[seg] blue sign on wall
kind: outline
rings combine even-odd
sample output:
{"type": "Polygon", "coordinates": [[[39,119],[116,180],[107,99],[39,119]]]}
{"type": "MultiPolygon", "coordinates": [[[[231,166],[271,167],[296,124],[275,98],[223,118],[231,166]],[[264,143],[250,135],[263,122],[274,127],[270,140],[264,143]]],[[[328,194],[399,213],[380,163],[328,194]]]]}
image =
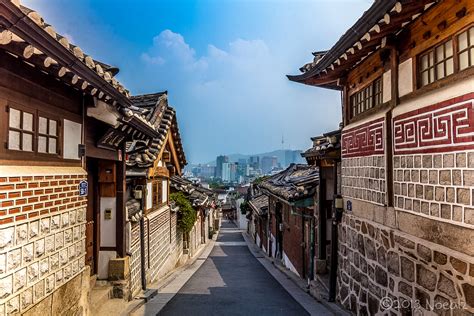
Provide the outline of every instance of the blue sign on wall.
{"type": "Polygon", "coordinates": [[[88,182],[84,180],[82,180],[79,184],[79,196],[87,196],[88,192],[88,182]]]}
{"type": "Polygon", "coordinates": [[[347,211],[352,211],[352,202],[348,200],[347,202],[347,206],[346,207],[347,211]]]}

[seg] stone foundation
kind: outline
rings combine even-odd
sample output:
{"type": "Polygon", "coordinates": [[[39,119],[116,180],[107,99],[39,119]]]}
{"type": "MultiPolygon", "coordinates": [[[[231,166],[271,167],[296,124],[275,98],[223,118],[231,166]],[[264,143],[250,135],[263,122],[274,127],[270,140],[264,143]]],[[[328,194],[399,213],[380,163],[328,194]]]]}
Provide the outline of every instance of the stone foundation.
{"type": "Polygon", "coordinates": [[[390,315],[405,315],[417,311],[427,315],[430,311],[440,315],[460,315],[474,312],[474,258],[445,247],[429,242],[373,222],[345,213],[339,228],[338,293],[337,300],[356,315],[374,315],[384,312],[390,312],[390,315]]]}

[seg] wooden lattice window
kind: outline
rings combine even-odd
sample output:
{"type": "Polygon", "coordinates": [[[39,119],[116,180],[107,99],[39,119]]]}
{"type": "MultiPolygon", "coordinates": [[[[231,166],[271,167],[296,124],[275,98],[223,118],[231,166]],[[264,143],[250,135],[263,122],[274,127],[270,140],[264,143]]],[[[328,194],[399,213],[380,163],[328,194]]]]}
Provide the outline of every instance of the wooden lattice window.
{"type": "Polygon", "coordinates": [[[472,27],[467,30],[463,32],[457,37],[458,41],[458,50],[459,66],[459,70],[463,70],[474,65],[474,27],[472,27]]]}
{"type": "Polygon", "coordinates": [[[58,154],[58,123],[56,120],[50,119],[39,115],[38,128],[38,153],[58,154]]]}
{"type": "Polygon", "coordinates": [[[421,55],[419,59],[420,86],[424,86],[434,82],[450,75],[454,73],[454,57],[452,39],[437,46],[421,55]]]}
{"type": "Polygon", "coordinates": [[[359,91],[355,93],[350,97],[351,111],[351,118],[356,116],[381,104],[382,102],[382,81],[379,77],[366,87],[359,91]]]}
{"type": "Polygon", "coordinates": [[[8,123],[9,121],[8,132],[8,139],[7,148],[10,150],[15,150],[33,152],[34,150],[34,137],[35,133],[34,122],[34,114],[29,112],[10,107],[9,110],[9,116],[8,123]]]}

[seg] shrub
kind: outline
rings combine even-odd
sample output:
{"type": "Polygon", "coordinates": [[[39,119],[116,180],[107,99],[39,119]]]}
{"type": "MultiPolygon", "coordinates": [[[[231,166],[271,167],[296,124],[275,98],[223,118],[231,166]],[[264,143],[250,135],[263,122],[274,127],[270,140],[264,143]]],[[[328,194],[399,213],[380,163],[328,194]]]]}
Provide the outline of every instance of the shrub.
{"type": "Polygon", "coordinates": [[[175,202],[178,207],[179,205],[178,218],[178,228],[185,233],[189,233],[193,227],[197,219],[197,214],[193,207],[191,203],[185,196],[182,192],[179,192],[170,194],[170,199],[175,202]]]}

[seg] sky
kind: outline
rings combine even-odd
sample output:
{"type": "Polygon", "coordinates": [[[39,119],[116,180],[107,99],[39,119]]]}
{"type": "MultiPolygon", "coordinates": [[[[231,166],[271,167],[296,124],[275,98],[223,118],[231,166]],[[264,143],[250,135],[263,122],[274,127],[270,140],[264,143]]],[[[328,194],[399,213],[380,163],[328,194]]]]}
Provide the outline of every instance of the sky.
{"type": "Polygon", "coordinates": [[[247,154],[267,152],[277,149],[305,149],[311,146],[310,137],[336,129],[341,120],[340,93],[291,82],[286,78],[286,74],[298,74],[301,66],[312,60],[311,52],[329,49],[371,4],[373,0],[145,0],[22,0],[23,4],[39,12],[57,31],[94,58],[121,68],[117,78],[134,95],[168,90],[169,104],[175,108],[188,163],[201,163],[213,160],[217,155],[237,153],[247,154]]]}

